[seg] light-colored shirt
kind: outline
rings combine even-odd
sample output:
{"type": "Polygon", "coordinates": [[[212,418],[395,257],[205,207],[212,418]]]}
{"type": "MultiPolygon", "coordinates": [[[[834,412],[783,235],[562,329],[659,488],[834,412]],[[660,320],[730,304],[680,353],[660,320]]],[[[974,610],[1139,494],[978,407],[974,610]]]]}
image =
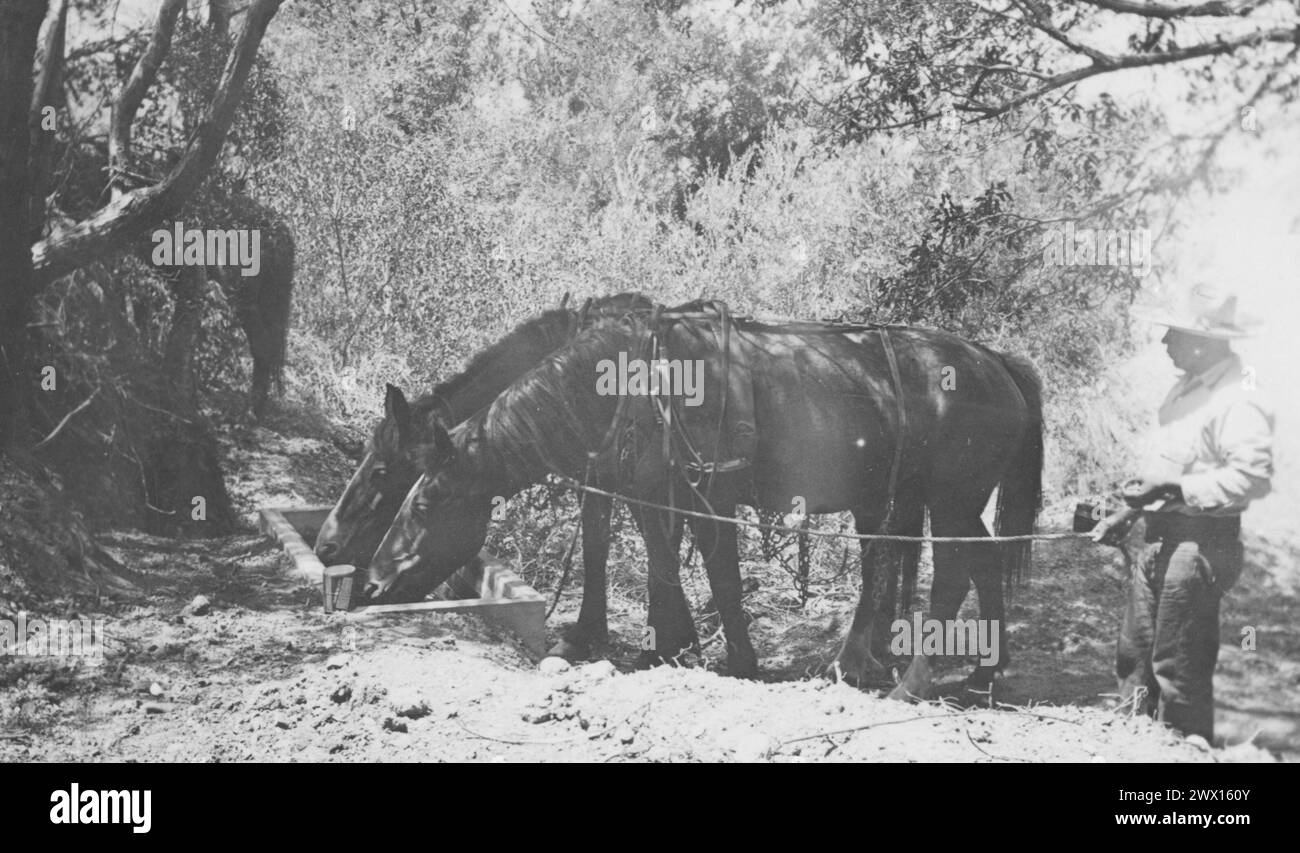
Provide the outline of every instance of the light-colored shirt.
{"type": "Polygon", "coordinates": [[[1273,472],[1272,436],[1275,416],[1253,385],[1253,378],[1243,374],[1240,359],[1234,354],[1196,375],[1185,375],[1175,384],[1160,407],[1144,453],[1144,473],[1179,482],[1184,500],[1169,502],[1157,510],[1195,515],[1235,515],[1270,491],[1273,472]]]}

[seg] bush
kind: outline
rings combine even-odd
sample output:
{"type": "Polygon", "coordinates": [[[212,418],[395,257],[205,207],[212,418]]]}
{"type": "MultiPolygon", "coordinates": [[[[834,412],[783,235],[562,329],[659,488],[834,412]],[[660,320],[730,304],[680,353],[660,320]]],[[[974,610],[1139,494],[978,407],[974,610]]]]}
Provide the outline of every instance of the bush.
{"type": "Polygon", "coordinates": [[[1050,492],[1104,488],[1124,467],[1111,438],[1127,422],[1095,423],[1096,376],[1127,347],[1126,309],[1143,282],[1123,268],[1045,266],[1041,241],[1047,229],[1069,218],[1079,227],[1142,228],[1161,199],[1125,192],[1143,164],[1143,143],[1161,121],[1154,111],[1124,112],[1106,98],[1085,107],[1068,102],[1033,115],[951,129],[928,127],[846,143],[829,132],[816,95],[834,76],[836,56],[792,3],[770,8],[705,3],[678,8],[621,1],[584,7],[542,3],[528,31],[502,10],[478,11],[470,4],[413,7],[411,17],[328,4],[299,18],[313,48],[276,58],[302,98],[290,99],[282,156],[262,189],[291,216],[301,247],[293,369],[299,385],[361,419],[377,414],[383,380],[424,388],[520,320],[556,304],[566,291],[582,296],[637,289],[667,304],[702,297],[726,299],[738,312],[880,320],[937,326],[1034,359],[1044,375],[1048,401],[1050,492]]]}

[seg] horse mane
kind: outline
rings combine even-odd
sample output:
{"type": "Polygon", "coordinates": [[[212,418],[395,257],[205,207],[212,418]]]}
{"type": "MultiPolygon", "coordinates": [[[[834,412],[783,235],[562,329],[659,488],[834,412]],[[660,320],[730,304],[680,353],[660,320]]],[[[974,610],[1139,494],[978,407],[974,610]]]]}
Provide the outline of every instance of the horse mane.
{"type": "MultiPolygon", "coordinates": [[[[624,292],[589,301],[583,312],[567,307],[551,309],[521,322],[499,340],[475,354],[458,374],[440,383],[410,403],[412,420],[417,430],[418,441],[427,440],[435,424],[440,422],[451,428],[469,415],[456,416],[452,400],[476,386],[487,388],[505,388],[522,373],[517,363],[512,365],[510,356],[515,352],[526,351],[550,354],[568,341],[584,319],[595,321],[623,316],[627,313],[650,310],[654,303],[640,294],[624,292]],[[503,371],[508,373],[492,382],[493,375],[503,371]]],[[[381,431],[392,427],[385,418],[375,430],[377,442],[381,437],[381,431]]]]}
{"type": "MultiPolygon", "coordinates": [[[[419,444],[431,438],[434,425],[454,418],[451,399],[470,388],[495,370],[499,370],[509,352],[513,349],[522,346],[530,347],[547,346],[552,349],[569,330],[577,313],[566,308],[555,308],[521,322],[500,339],[474,355],[460,372],[409,403],[411,425],[416,431],[415,439],[419,444]]],[[[399,444],[396,424],[386,416],[379,420],[373,431],[373,440],[376,446],[395,446],[399,444]]]]}
{"type": "Polygon", "coordinates": [[[522,346],[543,347],[549,351],[557,347],[571,329],[577,317],[576,312],[566,308],[554,308],[519,323],[503,337],[474,355],[459,373],[433,387],[431,391],[411,402],[412,416],[422,421],[437,415],[440,406],[449,413],[451,405],[449,400],[481,381],[488,375],[500,369],[510,352],[522,346]]]}
{"type": "Polygon", "coordinates": [[[534,482],[549,474],[572,474],[608,428],[617,401],[596,394],[597,364],[603,359],[614,357],[620,349],[630,351],[641,342],[646,323],[634,316],[620,320],[604,319],[577,335],[570,343],[547,356],[541,363],[504,390],[487,409],[468,420],[453,435],[459,450],[478,458],[476,466],[481,474],[514,482],[534,482]]]}

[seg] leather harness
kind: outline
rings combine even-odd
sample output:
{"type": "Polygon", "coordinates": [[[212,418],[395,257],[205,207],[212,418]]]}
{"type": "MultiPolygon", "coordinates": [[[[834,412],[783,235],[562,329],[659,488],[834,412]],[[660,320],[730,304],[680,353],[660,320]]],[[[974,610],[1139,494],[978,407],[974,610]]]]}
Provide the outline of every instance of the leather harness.
{"type": "MultiPolygon", "coordinates": [[[[657,306],[650,318],[643,347],[655,361],[671,357],[667,341],[675,325],[684,324],[678,334],[695,335],[703,346],[707,332],[719,363],[720,391],[719,415],[709,451],[700,452],[700,436],[693,436],[681,409],[682,403],[673,395],[651,396],[656,422],[661,428],[663,457],[668,465],[687,471],[687,482],[700,497],[697,487],[701,481],[712,474],[740,472],[750,466],[757,451],[758,436],[752,373],[743,340],[733,333],[736,322],[724,301],[705,301],[686,310],[669,311],[657,306]]],[[[897,408],[897,434],[888,481],[888,504],[880,532],[885,532],[892,521],[907,425],[900,370],[889,330],[900,326],[743,318],[741,322],[746,330],[799,334],[843,334],[847,332],[873,331],[878,333],[889,370],[897,408]]],[[[625,400],[620,403],[603,448],[608,446],[625,409],[625,400]]],[[[669,506],[675,504],[670,478],[669,506]]]]}

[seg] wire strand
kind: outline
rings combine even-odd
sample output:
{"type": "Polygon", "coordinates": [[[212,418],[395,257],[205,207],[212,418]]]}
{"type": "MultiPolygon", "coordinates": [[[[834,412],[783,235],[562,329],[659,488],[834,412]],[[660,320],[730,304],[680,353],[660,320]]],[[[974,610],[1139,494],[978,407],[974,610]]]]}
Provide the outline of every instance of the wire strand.
{"type": "Polygon", "coordinates": [[[701,519],[790,534],[799,534],[824,538],[889,541],[919,543],[993,543],[1091,538],[1092,533],[1050,533],[1001,536],[912,536],[896,534],[861,534],[832,531],[802,530],[781,525],[774,525],[673,507],[622,495],[580,483],[568,476],[556,478],[566,487],[652,509],[701,519]]]}

